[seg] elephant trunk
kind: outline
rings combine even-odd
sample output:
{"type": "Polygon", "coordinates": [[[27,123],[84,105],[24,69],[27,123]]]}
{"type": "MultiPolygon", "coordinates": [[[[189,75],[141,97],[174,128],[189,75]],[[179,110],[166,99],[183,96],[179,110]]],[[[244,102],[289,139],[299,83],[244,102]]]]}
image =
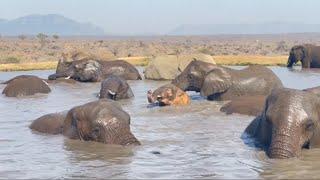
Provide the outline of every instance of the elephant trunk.
{"type": "Polygon", "coordinates": [[[298,131],[289,130],[285,131],[282,130],[282,132],[273,132],[272,134],[272,138],[270,146],[267,152],[268,156],[271,158],[279,159],[283,159],[295,157],[299,156],[301,152],[301,148],[299,144],[299,139],[300,138],[295,135],[296,133],[297,135],[298,131]]]}
{"type": "Polygon", "coordinates": [[[288,59],[287,66],[288,67],[292,67],[295,62],[296,62],[294,57],[292,57],[294,56],[290,54],[288,59]]]}
{"type": "Polygon", "coordinates": [[[67,70],[63,72],[59,73],[57,73],[53,74],[48,77],[49,80],[56,80],[57,78],[66,77],[70,78],[71,77],[74,75],[74,70],[70,69],[67,70]]]}
{"type": "Polygon", "coordinates": [[[141,145],[141,144],[132,133],[130,133],[124,136],[121,136],[120,139],[120,145],[126,146],[131,145],[141,145]]]}

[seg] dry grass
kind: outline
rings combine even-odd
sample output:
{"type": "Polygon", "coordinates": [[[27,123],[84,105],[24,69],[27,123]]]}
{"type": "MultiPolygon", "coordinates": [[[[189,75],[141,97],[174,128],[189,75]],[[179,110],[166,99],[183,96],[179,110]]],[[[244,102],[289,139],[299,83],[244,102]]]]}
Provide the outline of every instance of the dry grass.
{"type": "Polygon", "coordinates": [[[139,56],[137,57],[129,57],[117,58],[120,60],[124,60],[131,64],[135,65],[136,66],[147,66],[150,60],[150,58],[148,57],[143,56],[139,56]]]}
{"type": "MultiPolygon", "coordinates": [[[[226,65],[248,65],[252,64],[269,65],[278,65],[282,66],[286,65],[287,61],[287,56],[266,56],[244,55],[239,55],[235,56],[231,55],[225,55],[221,56],[213,56],[213,57],[217,64],[226,65]]],[[[57,61],[46,61],[44,62],[36,62],[26,63],[4,64],[0,64],[0,71],[17,71],[38,70],[55,69],[57,65],[57,61]]],[[[143,56],[139,56],[141,57],[131,57],[117,58],[123,60],[124,60],[136,66],[147,66],[151,58],[143,56]]]]}
{"type": "Polygon", "coordinates": [[[0,71],[21,71],[36,70],[40,70],[55,69],[57,65],[57,62],[53,61],[48,61],[46,62],[37,62],[27,63],[9,64],[0,64],[0,71]]]}
{"type": "Polygon", "coordinates": [[[286,65],[288,57],[286,56],[261,56],[251,55],[235,55],[237,56],[231,55],[226,55],[222,56],[213,56],[213,58],[217,64],[226,65],[248,65],[252,64],[267,65],[278,65],[282,66],[286,65]]]}

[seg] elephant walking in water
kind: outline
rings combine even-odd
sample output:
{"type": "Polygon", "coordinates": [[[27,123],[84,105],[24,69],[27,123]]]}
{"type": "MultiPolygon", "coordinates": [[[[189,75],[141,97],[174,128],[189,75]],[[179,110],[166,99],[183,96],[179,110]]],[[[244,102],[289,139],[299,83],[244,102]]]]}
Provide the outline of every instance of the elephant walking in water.
{"type": "Polygon", "coordinates": [[[241,70],[238,70],[216,65],[199,61],[192,61],[181,74],[174,79],[172,83],[181,89],[185,91],[194,91],[198,92],[209,100],[230,100],[236,97],[243,96],[262,95],[266,96],[275,88],[279,88],[283,86],[280,80],[271,70],[266,67],[262,66],[250,66],[241,70]]]}
{"type": "Polygon", "coordinates": [[[292,47],[290,51],[288,60],[287,65],[287,67],[291,67],[299,61],[301,61],[302,67],[303,68],[320,68],[320,46],[317,46],[309,44],[306,44],[302,45],[297,45],[292,47]]]}

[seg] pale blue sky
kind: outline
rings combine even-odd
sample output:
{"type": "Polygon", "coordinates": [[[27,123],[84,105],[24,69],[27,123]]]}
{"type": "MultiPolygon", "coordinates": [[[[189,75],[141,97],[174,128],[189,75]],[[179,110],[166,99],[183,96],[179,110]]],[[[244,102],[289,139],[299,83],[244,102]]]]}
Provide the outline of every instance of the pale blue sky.
{"type": "Polygon", "coordinates": [[[162,34],[167,32],[182,24],[219,24],[242,23],[286,22],[299,22],[320,24],[320,1],[316,0],[0,0],[0,18],[11,19],[30,14],[60,14],[73,19],[83,22],[91,22],[99,26],[104,28],[107,33],[122,34],[140,34],[151,33],[162,34]]]}

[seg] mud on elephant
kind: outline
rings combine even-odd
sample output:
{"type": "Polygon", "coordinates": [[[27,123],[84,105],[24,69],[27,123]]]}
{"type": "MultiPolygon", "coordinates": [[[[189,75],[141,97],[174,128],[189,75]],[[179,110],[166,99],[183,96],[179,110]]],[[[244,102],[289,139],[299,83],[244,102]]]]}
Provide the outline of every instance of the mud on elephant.
{"type": "Polygon", "coordinates": [[[65,77],[66,78],[71,78],[83,82],[96,82],[101,81],[111,75],[116,75],[121,77],[127,80],[140,80],[142,79],[138,71],[134,66],[127,62],[122,60],[109,61],[93,60],[83,59],[85,60],[80,60],[69,62],[65,62],[62,60],[60,60],[55,74],[50,75],[48,78],[49,80],[53,80],[57,78],[65,77]]]}
{"type": "Polygon", "coordinates": [[[257,140],[255,141],[264,149],[270,158],[283,158],[300,157],[303,148],[316,148],[320,146],[320,99],[317,95],[310,92],[299,90],[283,88],[273,90],[271,94],[268,96],[262,113],[254,119],[246,129],[244,135],[249,135],[257,140]]]}
{"type": "Polygon", "coordinates": [[[111,75],[106,79],[102,81],[99,96],[100,99],[105,98],[114,100],[127,99],[133,97],[134,95],[128,83],[122,78],[117,76],[111,75]]]}
{"type": "Polygon", "coordinates": [[[175,85],[185,91],[193,91],[200,92],[201,96],[207,97],[208,100],[230,100],[233,98],[241,96],[264,95],[268,95],[273,88],[278,88],[283,86],[280,80],[271,70],[266,67],[260,66],[250,66],[241,70],[238,70],[216,65],[199,61],[192,61],[180,75],[175,78],[172,82],[175,85]]]}
{"type": "Polygon", "coordinates": [[[320,68],[320,46],[317,46],[309,44],[306,44],[302,45],[297,45],[292,47],[290,51],[288,60],[287,65],[287,67],[291,67],[299,61],[301,61],[302,67],[303,68],[320,68]]]}
{"type": "Polygon", "coordinates": [[[149,89],[147,96],[149,104],[150,103],[157,103],[160,105],[158,106],[175,105],[186,105],[190,104],[190,99],[187,93],[183,91],[174,85],[172,84],[167,84],[165,85],[160,87],[153,92],[150,90],[149,89]]]}
{"type": "Polygon", "coordinates": [[[140,145],[140,143],[131,132],[130,127],[130,118],[129,114],[124,111],[118,103],[109,101],[109,100],[102,99],[97,101],[92,102],[79,106],[73,108],[69,110],[67,114],[51,114],[43,116],[33,122],[30,126],[30,128],[36,131],[47,133],[56,134],[61,133],[65,136],[72,139],[77,139],[87,141],[94,141],[103,143],[108,144],[116,144],[125,146],[128,145],[140,145]]]}

